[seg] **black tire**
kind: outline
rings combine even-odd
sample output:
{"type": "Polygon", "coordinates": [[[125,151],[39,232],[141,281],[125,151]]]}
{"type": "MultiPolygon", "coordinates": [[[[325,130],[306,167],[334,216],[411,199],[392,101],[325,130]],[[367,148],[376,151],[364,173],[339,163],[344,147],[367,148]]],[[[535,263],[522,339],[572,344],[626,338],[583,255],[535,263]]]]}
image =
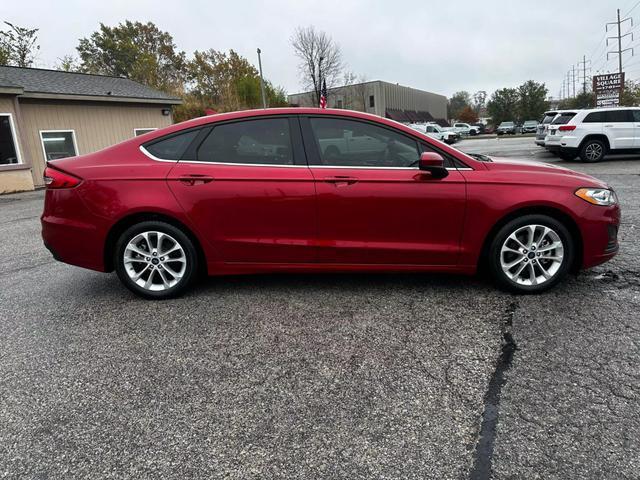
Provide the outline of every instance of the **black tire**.
{"type": "MultiPolygon", "coordinates": [[[[568,229],[559,221],[546,215],[538,214],[529,214],[512,220],[502,227],[493,238],[489,248],[489,270],[493,279],[501,288],[514,293],[529,294],[541,293],[553,287],[564,278],[569,271],[573,263],[575,252],[574,240],[568,229]],[[564,252],[559,266],[550,278],[542,283],[528,285],[516,282],[506,274],[501,265],[501,249],[511,234],[528,225],[537,225],[550,228],[561,240],[564,252]]],[[[527,265],[525,269],[529,268],[528,263],[533,262],[534,278],[537,270],[541,274],[542,263],[537,265],[539,258],[535,257],[531,260],[527,259],[527,265]]],[[[525,256],[532,255],[534,249],[525,256]]],[[[556,250],[552,254],[557,254],[556,250]]],[[[517,264],[514,269],[518,269],[517,264]]]]}
{"type": "Polygon", "coordinates": [[[606,144],[602,141],[597,139],[587,139],[582,145],[580,149],[580,158],[582,162],[589,163],[593,163],[601,161],[605,156],[607,152],[606,144]],[[595,155],[593,151],[601,153],[599,155],[595,155]]]}
{"type": "MultiPolygon", "coordinates": [[[[163,299],[176,297],[184,293],[190,286],[198,275],[198,256],[195,246],[188,236],[180,229],[168,223],[154,220],[141,222],[130,227],[122,233],[117,242],[114,255],[114,263],[116,272],[121,282],[130,290],[140,296],[150,299],[163,299]],[[185,266],[181,267],[182,261],[175,263],[171,262],[170,255],[167,255],[167,261],[172,268],[176,265],[184,270],[179,280],[175,277],[171,277],[173,281],[178,282],[163,290],[155,291],[144,288],[136,283],[130,276],[124,261],[125,250],[128,244],[137,236],[145,232],[159,232],[167,235],[181,247],[184,254],[185,266]]],[[[142,269],[146,264],[141,261],[136,264],[136,268],[142,269]]],[[[155,279],[161,276],[159,271],[150,274],[156,275],[155,279]]],[[[149,269],[162,268],[149,264],[149,269]]],[[[165,277],[168,271],[165,267],[165,277]]]]}

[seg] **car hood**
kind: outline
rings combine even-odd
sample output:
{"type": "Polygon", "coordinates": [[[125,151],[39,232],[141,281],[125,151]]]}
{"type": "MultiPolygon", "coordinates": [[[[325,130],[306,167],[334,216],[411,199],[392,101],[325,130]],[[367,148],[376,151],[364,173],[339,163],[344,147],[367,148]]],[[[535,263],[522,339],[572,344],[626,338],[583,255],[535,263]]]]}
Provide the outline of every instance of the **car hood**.
{"type": "Polygon", "coordinates": [[[488,170],[493,171],[502,176],[509,177],[520,177],[524,174],[527,174],[528,183],[539,183],[543,182],[571,186],[606,188],[610,188],[606,183],[589,175],[551,164],[534,161],[520,160],[492,157],[490,162],[484,164],[488,170]]]}

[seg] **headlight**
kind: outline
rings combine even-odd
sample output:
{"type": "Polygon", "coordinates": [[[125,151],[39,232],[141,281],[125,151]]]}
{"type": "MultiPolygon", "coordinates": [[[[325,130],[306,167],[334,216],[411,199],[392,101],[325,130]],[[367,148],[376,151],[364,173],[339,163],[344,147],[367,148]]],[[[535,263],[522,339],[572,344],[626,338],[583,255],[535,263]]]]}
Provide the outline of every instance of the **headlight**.
{"type": "Polygon", "coordinates": [[[609,206],[617,204],[618,202],[617,196],[613,190],[593,188],[581,188],[576,191],[575,195],[592,204],[596,205],[605,206],[609,206]]]}

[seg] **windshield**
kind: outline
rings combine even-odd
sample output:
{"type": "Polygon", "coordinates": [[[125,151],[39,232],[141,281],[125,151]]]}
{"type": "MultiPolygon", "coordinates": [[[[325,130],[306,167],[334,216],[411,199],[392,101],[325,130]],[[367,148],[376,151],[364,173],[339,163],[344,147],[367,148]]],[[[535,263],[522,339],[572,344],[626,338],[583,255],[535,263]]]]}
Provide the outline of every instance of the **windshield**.
{"type": "Polygon", "coordinates": [[[564,112],[558,114],[551,123],[553,125],[559,125],[565,124],[575,116],[577,114],[574,112],[564,112]]]}
{"type": "Polygon", "coordinates": [[[546,113],[542,121],[542,124],[550,124],[557,114],[557,112],[549,112],[547,113],[546,113]]]}
{"type": "Polygon", "coordinates": [[[500,127],[510,127],[514,125],[514,122],[502,122],[500,125],[500,127]]]}
{"type": "Polygon", "coordinates": [[[524,124],[526,126],[534,126],[538,124],[538,122],[536,121],[525,121],[524,124]]]}

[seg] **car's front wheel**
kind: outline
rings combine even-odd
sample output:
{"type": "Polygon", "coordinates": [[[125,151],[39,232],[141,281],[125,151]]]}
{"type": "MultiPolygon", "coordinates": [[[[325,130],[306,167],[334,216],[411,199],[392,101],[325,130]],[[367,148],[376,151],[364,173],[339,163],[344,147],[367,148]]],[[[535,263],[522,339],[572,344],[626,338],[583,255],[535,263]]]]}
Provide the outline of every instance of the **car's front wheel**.
{"type": "Polygon", "coordinates": [[[116,244],[114,261],[116,273],[124,285],[135,293],[147,298],[160,299],[174,297],[183,293],[196,277],[197,271],[197,254],[193,243],[183,231],[170,224],[160,221],[145,221],[132,226],[122,233],[116,244]]]}
{"type": "Polygon", "coordinates": [[[490,268],[492,275],[499,285],[511,291],[521,293],[538,293],[553,287],[567,274],[573,261],[574,251],[573,242],[570,232],[560,221],[546,215],[532,214],[514,219],[501,228],[492,241],[490,248],[490,268]]]}
{"type": "Polygon", "coordinates": [[[586,141],[582,146],[580,152],[580,157],[583,162],[592,163],[601,161],[604,157],[606,153],[606,145],[600,140],[592,139],[586,141]]]}

